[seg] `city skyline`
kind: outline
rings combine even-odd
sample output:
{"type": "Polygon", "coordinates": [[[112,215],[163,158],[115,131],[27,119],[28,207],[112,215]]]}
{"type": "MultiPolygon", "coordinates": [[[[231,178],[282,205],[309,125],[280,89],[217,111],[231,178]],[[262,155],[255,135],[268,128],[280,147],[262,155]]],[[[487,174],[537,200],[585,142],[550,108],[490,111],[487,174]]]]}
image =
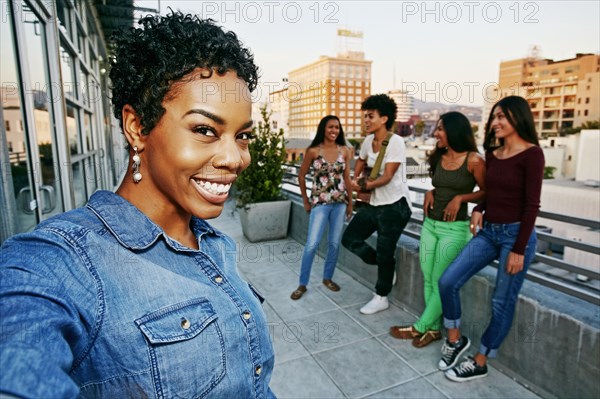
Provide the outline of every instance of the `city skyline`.
{"type": "MultiPolygon", "coordinates": [[[[322,55],[334,56],[342,49],[363,49],[366,60],[372,60],[372,94],[395,89],[404,89],[416,98],[429,102],[481,106],[486,87],[497,82],[500,62],[529,56],[536,45],[538,57],[556,60],[574,58],[577,53],[600,53],[600,1],[466,1],[462,2],[382,1],[257,1],[243,2],[163,0],[160,4],[160,14],[168,13],[168,7],[214,19],[228,30],[234,31],[252,51],[261,70],[260,84],[254,98],[264,100],[268,92],[282,89],[290,84],[283,81],[290,71],[317,60],[322,55]],[[338,28],[363,33],[362,45],[357,38],[341,38],[336,35],[338,28]]],[[[157,8],[158,1],[135,1],[137,7],[157,8]]]]}

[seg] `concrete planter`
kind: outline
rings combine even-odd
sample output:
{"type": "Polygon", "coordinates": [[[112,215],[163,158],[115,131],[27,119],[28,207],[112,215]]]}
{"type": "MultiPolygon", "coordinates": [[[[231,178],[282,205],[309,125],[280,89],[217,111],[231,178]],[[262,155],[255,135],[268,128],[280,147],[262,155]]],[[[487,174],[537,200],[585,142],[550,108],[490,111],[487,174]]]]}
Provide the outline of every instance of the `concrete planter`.
{"type": "Polygon", "coordinates": [[[250,204],[239,210],[243,233],[246,238],[251,242],[255,242],[285,238],[287,234],[291,204],[290,200],[279,201],[250,204]]]}

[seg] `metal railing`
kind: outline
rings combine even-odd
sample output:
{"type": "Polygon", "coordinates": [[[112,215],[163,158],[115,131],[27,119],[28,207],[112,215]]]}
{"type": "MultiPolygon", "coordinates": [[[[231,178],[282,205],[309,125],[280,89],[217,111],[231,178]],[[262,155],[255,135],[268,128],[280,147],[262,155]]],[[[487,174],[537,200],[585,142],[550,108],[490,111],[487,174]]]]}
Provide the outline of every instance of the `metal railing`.
{"type": "MultiPolygon", "coordinates": [[[[527,279],[547,287],[584,300],[600,306],[600,274],[597,269],[593,270],[566,261],[558,257],[537,251],[534,260],[527,273],[527,279]],[[573,274],[582,276],[590,280],[583,282],[571,278],[573,274]],[[563,275],[555,273],[557,269],[571,274],[563,275]]],[[[600,256],[600,246],[536,230],[538,240],[562,248],[567,247],[600,256]]],[[[581,218],[540,210],[538,218],[561,222],[597,231],[600,235],[600,221],[581,218]]],[[[298,174],[299,167],[293,165],[284,165],[285,170],[284,179],[284,190],[293,195],[299,195],[298,174]]],[[[402,234],[419,240],[421,227],[423,222],[423,212],[414,212],[409,223],[402,234]]],[[[427,190],[422,188],[409,186],[410,191],[423,195],[427,190]]],[[[422,209],[423,203],[412,201],[413,209],[422,209]]],[[[491,266],[498,267],[498,261],[494,261],[491,266]]],[[[312,183],[310,178],[307,174],[307,184],[312,183]]]]}

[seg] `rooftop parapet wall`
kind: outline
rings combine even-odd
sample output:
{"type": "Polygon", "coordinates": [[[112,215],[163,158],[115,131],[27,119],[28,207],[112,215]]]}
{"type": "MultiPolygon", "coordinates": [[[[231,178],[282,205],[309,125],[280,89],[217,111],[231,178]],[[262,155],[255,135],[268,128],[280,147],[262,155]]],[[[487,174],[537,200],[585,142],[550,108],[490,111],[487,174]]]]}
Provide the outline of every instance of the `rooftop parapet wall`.
{"type": "MultiPolygon", "coordinates": [[[[520,295],[512,328],[499,352],[498,358],[493,360],[494,364],[525,385],[545,397],[594,398],[600,397],[600,307],[526,280],[520,295]]],[[[403,236],[399,241],[396,253],[398,280],[389,298],[415,315],[421,313],[424,307],[423,296],[423,282],[418,257],[418,240],[403,236]]],[[[494,288],[495,270],[491,265],[479,273],[464,286],[461,293],[463,309],[463,331],[473,340],[472,348],[478,348],[481,336],[488,323],[491,313],[491,296],[494,288]]],[[[357,257],[342,247],[338,260],[338,267],[369,287],[373,287],[376,279],[376,268],[365,264],[357,257]]],[[[300,202],[293,201],[289,235],[301,243],[307,242],[308,215],[300,202]]],[[[319,248],[319,254],[324,257],[326,250],[326,232],[319,248]]],[[[390,320],[390,325],[398,324],[399,320],[390,320]]],[[[374,237],[370,237],[370,244],[375,244],[374,237]]]]}

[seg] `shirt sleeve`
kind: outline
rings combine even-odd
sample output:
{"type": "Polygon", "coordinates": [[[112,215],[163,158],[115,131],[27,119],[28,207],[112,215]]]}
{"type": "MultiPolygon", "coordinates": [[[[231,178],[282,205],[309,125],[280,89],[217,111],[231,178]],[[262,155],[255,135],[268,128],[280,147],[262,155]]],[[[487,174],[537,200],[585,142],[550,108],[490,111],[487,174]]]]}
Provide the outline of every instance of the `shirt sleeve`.
{"type": "MultiPolygon", "coordinates": [[[[485,197],[484,197],[473,210],[473,212],[478,212],[483,213],[486,209],[486,201],[485,197]]],[[[487,169],[489,168],[490,162],[492,157],[489,156],[490,152],[491,151],[487,151],[485,155],[485,159],[486,175],[487,173],[487,169]]]]}
{"type": "MultiPolygon", "coordinates": [[[[56,243],[57,237],[51,234],[43,234],[34,232],[23,236],[9,239],[1,249],[0,266],[0,371],[0,392],[22,398],[50,397],[55,398],[74,398],[79,394],[79,388],[69,375],[76,355],[82,347],[86,346],[79,310],[71,305],[65,294],[64,280],[77,284],[65,271],[71,262],[77,262],[77,256],[64,256],[67,243],[62,250],[56,243]],[[32,240],[36,235],[38,240],[32,240]]],[[[96,301],[91,301],[92,309],[96,301]]]]}
{"type": "Polygon", "coordinates": [[[367,136],[363,142],[360,149],[359,158],[364,161],[367,161],[368,158],[368,154],[369,146],[371,146],[372,140],[371,136],[367,136]]]}
{"type": "Polygon", "coordinates": [[[384,158],[385,163],[405,163],[406,161],[405,147],[404,140],[400,137],[396,135],[392,135],[389,142],[386,150],[385,159],[384,158]]]}
{"type": "Polygon", "coordinates": [[[484,212],[486,208],[486,203],[484,199],[482,202],[478,203],[478,204],[473,210],[473,212],[478,212],[482,213],[484,212]]]}
{"type": "Polygon", "coordinates": [[[524,254],[527,243],[535,225],[535,221],[539,212],[541,192],[545,162],[543,152],[538,146],[525,161],[525,173],[524,202],[523,215],[520,224],[519,234],[513,247],[512,251],[518,254],[524,254]]]}

